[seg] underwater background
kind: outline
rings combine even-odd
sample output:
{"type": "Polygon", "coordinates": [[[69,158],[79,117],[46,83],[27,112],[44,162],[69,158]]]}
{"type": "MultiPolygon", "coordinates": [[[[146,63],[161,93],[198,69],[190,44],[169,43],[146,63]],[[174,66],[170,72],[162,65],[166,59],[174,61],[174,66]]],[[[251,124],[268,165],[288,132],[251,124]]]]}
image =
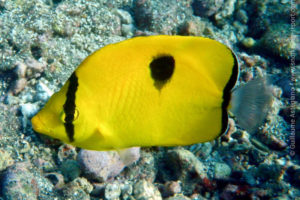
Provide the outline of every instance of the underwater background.
{"type": "Polygon", "coordinates": [[[173,200],[232,199],[270,199],[275,200],[300,199],[300,164],[299,160],[300,138],[300,125],[299,82],[300,72],[299,17],[299,0],[121,0],[25,0],[0,0],[0,199],[17,200],[22,199],[35,200],[58,199],[85,200],[89,199],[124,200],[155,200],[164,199],[173,200]],[[158,34],[171,35],[187,35],[208,37],[220,41],[233,49],[238,58],[241,70],[239,85],[261,76],[267,77],[272,87],[273,101],[266,120],[258,130],[250,134],[239,128],[233,119],[229,119],[229,131],[215,141],[183,147],[133,148],[131,162],[124,164],[120,159],[117,152],[99,152],[83,150],[37,134],[32,129],[30,120],[43,106],[54,92],[58,91],[71,74],[85,57],[103,46],[137,36],[158,34]]]}

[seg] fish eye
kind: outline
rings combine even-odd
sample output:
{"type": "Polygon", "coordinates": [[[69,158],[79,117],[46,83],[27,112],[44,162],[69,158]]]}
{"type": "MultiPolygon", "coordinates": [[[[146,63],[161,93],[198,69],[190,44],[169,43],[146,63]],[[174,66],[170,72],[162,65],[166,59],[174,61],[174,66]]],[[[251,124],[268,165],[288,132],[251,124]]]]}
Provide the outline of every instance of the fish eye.
{"type": "Polygon", "coordinates": [[[79,112],[75,107],[75,110],[73,122],[77,120],[79,116],[79,112]]]}
{"type": "Polygon", "coordinates": [[[70,122],[74,122],[78,119],[79,115],[79,113],[78,109],[75,108],[75,110],[74,114],[66,114],[63,110],[60,115],[60,120],[64,123],[70,122]]]}

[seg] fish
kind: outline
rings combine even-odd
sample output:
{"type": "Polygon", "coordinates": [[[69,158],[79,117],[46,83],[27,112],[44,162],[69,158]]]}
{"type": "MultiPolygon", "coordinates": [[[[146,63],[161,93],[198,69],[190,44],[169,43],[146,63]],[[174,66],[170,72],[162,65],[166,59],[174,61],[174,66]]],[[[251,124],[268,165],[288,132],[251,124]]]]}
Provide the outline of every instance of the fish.
{"type": "Polygon", "coordinates": [[[228,114],[232,109],[243,128],[250,130],[257,126],[265,116],[271,97],[265,82],[261,79],[255,80],[243,87],[233,90],[239,76],[239,66],[237,58],[230,48],[218,41],[204,37],[192,36],[176,36],[158,35],[136,37],[103,47],[90,55],[82,62],[59,91],[53,95],[42,109],[31,120],[34,131],[60,140],[74,146],[90,150],[106,151],[133,147],[170,146],[182,146],[211,141],[225,133],[228,127],[228,114]]]}

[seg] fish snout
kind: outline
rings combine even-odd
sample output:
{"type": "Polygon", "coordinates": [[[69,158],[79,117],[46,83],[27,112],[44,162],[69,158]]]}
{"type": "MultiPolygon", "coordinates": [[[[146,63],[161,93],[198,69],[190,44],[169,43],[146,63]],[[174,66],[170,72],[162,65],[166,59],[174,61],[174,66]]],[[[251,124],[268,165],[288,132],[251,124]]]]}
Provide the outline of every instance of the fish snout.
{"type": "Polygon", "coordinates": [[[41,133],[45,132],[45,128],[44,125],[41,120],[38,114],[34,116],[31,120],[32,126],[34,131],[37,132],[41,133]]]}

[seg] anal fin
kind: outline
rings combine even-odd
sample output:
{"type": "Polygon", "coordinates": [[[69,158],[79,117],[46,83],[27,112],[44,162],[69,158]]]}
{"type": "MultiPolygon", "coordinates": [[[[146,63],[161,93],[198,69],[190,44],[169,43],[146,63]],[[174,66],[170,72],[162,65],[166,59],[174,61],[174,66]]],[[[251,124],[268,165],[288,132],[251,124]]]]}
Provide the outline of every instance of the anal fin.
{"type": "Polygon", "coordinates": [[[117,150],[118,154],[119,154],[120,158],[124,164],[125,165],[127,166],[137,161],[140,157],[140,147],[133,147],[131,148],[124,149],[120,150],[117,150]]]}

